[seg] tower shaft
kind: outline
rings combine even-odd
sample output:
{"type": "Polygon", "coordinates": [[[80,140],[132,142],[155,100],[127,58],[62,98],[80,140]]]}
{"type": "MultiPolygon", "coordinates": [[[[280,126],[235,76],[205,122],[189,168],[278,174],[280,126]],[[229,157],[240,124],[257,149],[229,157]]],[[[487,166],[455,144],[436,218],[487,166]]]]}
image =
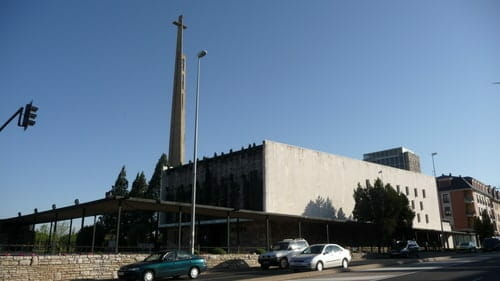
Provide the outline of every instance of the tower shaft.
{"type": "Polygon", "coordinates": [[[184,162],[185,146],[185,90],[186,57],[183,53],[183,29],[188,28],[183,23],[183,16],[179,15],[178,21],[172,23],[178,27],[177,36],[177,41],[175,61],[175,67],[173,88],[170,133],[168,165],[171,167],[181,166],[184,162]]]}

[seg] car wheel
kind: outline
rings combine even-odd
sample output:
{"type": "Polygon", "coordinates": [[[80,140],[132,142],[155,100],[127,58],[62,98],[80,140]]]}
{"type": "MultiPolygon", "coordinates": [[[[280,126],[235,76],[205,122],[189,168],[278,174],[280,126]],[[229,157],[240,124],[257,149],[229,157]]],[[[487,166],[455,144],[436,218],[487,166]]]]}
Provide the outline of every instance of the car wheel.
{"type": "Polygon", "coordinates": [[[322,271],[323,269],[323,264],[321,261],[317,263],[316,266],[316,270],[318,271],[322,271]]]}
{"type": "Polygon", "coordinates": [[[348,260],[344,258],[342,261],[342,262],[341,266],[343,271],[347,271],[348,269],[348,260]]]}
{"type": "Polygon", "coordinates": [[[148,270],[144,272],[143,277],[143,281],[153,281],[154,279],[154,272],[150,270],[148,270]]]}
{"type": "Polygon", "coordinates": [[[282,258],[280,261],[280,267],[281,269],[285,269],[288,268],[288,264],[289,266],[287,258],[282,258]]]}
{"type": "Polygon", "coordinates": [[[200,273],[198,268],[197,267],[193,267],[189,270],[189,274],[188,275],[190,279],[195,279],[199,276],[199,272],[200,273]]]}

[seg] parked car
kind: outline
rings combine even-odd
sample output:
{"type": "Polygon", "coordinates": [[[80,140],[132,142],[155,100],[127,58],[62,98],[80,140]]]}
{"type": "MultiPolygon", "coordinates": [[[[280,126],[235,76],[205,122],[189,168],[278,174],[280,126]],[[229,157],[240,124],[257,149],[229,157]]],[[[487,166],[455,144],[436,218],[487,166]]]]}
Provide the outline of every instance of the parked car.
{"type": "Polygon", "coordinates": [[[267,270],[271,266],[278,266],[283,269],[288,267],[290,258],[300,253],[309,246],[308,242],[304,239],[286,239],[279,242],[272,246],[271,251],[259,255],[258,261],[262,269],[267,270]]]}
{"type": "Polygon", "coordinates": [[[207,269],[207,265],[204,258],[190,254],[186,252],[173,250],[174,251],[164,251],[155,253],[147,257],[144,261],[124,266],[118,270],[118,278],[121,280],[138,280],[149,281],[166,278],[167,277],[178,277],[182,275],[187,275],[191,279],[198,278],[199,274],[207,269]]]}
{"type": "Polygon", "coordinates": [[[404,241],[396,241],[392,246],[390,252],[390,257],[409,257],[413,256],[415,257],[419,257],[419,255],[420,247],[416,241],[412,240],[406,240],[404,241]]]}
{"type": "Polygon", "coordinates": [[[483,241],[483,247],[484,251],[495,251],[500,250],[500,239],[491,237],[493,238],[485,238],[483,241]]]}
{"type": "Polygon", "coordinates": [[[291,258],[290,262],[290,266],[294,271],[305,270],[303,269],[321,271],[325,268],[340,267],[344,270],[346,270],[351,260],[351,255],[350,251],[336,244],[316,244],[310,246],[302,252],[302,253],[291,258]]]}
{"type": "Polygon", "coordinates": [[[456,250],[459,251],[470,252],[474,252],[478,249],[477,248],[474,242],[470,241],[466,241],[468,242],[462,242],[457,245],[456,250]]]}

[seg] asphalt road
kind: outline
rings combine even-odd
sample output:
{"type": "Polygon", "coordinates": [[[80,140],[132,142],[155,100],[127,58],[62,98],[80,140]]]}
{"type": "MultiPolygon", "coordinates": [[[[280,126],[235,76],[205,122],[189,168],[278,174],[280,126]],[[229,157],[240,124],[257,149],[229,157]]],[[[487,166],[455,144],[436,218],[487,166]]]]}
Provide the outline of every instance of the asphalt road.
{"type": "Polygon", "coordinates": [[[488,254],[486,255],[474,255],[459,257],[441,261],[429,262],[421,262],[410,264],[367,269],[359,269],[353,268],[350,272],[340,273],[333,273],[328,275],[302,278],[285,279],[285,280],[296,281],[369,281],[381,280],[392,281],[396,280],[401,281],[465,281],[496,281],[500,280],[500,254],[488,254]]]}

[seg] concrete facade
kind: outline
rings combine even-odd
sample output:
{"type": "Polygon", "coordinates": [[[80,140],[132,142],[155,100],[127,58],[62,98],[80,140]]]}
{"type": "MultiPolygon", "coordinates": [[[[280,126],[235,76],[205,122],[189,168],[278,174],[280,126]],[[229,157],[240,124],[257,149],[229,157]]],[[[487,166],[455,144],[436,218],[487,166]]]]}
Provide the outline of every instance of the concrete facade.
{"type": "MultiPolygon", "coordinates": [[[[347,219],[351,216],[355,204],[353,194],[358,185],[366,186],[366,181],[373,183],[379,177],[386,183],[390,183],[393,187],[407,196],[413,210],[416,214],[413,228],[425,230],[440,230],[440,218],[436,183],[434,177],[391,167],[266,140],[263,144],[227,154],[216,155],[212,158],[200,160],[198,179],[198,203],[210,205],[262,211],[290,215],[317,217],[331,217],[333,211],[335,218],[347,219]]],[[[162,188],[162,198],[173,201],[190,202],[192,164],[187,164],[182,166],[164,171],[163,176],[166,179],[162,188]]]]}
{"type": "Polygon", "coordinates": [[[266,140],[264,144],[264,211],[269,212],[298,215],[306,215],[306,207],[318,197],[331,201],[332,206],[338,211],[341,207],[347,218],[351,215],[355,204],[353,194],[359,182],[364,187],[367,180],[373,183],[376,178],[381,178],[384,183],[390,183],[393,187],[406,194],[413,210],[416,214],[414,221],[414,229],[440,230],[440,218],[436,182],[434,177],[418,173],[326,153],[266,140]]]}

